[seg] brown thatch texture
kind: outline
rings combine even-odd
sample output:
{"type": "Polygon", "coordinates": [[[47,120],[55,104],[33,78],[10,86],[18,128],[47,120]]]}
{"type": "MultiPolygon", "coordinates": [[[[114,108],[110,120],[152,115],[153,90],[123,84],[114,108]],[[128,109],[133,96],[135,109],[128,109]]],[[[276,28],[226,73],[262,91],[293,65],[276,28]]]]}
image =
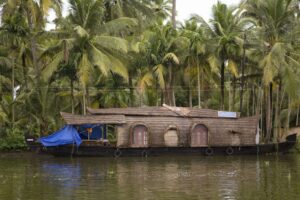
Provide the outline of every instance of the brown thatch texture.
{"type": "MultiPolygon", "coordinates": [[[[174,107],[174,112],[170,109],[163,107],[132,107],[128,108],[115,108],[97,109],[87,108],[87,109],[90,114],[97,115],[105,115],[109,114],[112,115],[116,115],[137,116],[155,116],[174,117],[183,117],[204,118],[221,118],[217,116],[219,115],[217,110],[205,109],[194,108],[182,107],[174,107]]],[[[237,113],[237,118],[239,118],[239,113],[237,113]]]]}
{"type": "Polygon", "coordinates": [[[67,124],[77,125],[86,124],[122,124],[126,123],[124,115],[88,115],[82,116],[84,115],[75,115],[68,113],[61,112],[61,115],[67,124]]]}

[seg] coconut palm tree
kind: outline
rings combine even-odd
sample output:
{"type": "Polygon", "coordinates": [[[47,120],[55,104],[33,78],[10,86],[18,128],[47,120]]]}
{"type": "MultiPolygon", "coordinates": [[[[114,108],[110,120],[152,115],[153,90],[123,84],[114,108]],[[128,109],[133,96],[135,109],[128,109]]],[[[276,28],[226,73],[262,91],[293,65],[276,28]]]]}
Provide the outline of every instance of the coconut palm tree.
{"type": "Polygon", "coordinates": [[[102,0],[85,1],[81,0],[71,0],[70,3],[71,7],[70,14],[66,20],[60,22],[59,28],[56,32],[62,35],[62,39],[58,40],[57,44],[47,49],[44,53],[44,55],[51,55],[55,51],[54,59],[49,62],[45,67],[43,71],[44,80],[48,80],[61,63],[68,61],[70,55],[76,54],[77,59],[72,61],[76,63],[77,76],[83,89],[83,114],[85,111],[88,85],[92,82],[91,78],[93,73],[101,73],[107,76],[110,75],[110,71],[119,75],[127,81],[128,79],[128,73],[126,67],[122,61],[129,49],[128,42],[119,36],[121,32],[128,31],[129,29],[137,24],[136,20],[131,18],[118,18],[107,22],[103,21],[105,8],[102,0]],[[119,25],[121,21],[123,25],[119,25]]]}
{"type": "MultiPolygon", "coordinates": [[[[270,141],[272,134],[272,118],[273,114],[272,103],[273,89],[275,84],[278,85],[279,90],[277,93],[279,99],[284,97],[283,91],[287,91],[290,96],[295,96],[298,80],[296,77],[298,70],[296,69],[300,66],[299,57],[295,50],[295,45],[293,45],[297,39],[297,30],[298,28],[295,14],[299,11],[296,5],[297,1],[287,0],[268,0],[264,1],[258,0],[247,0],[242,3],[241,7],[245,10],[244,15],[253,18],[258,22],[255,30],[257,35],[257,46],[252,56],[256,58],[263,73],[263,83],[265,88],[266,94],[266,134],[265,132],[266,141],[270,141]]],[[[279,117],[280,113],[280,104],[277,100],[275,113],[276,119],[276,127],[281,127],[279,117]]],[[[274,136],[275,140],[277,140],[277,136],[274,136]]]]}
{"type": "Polygon", "coordinates": [[[32,57],[32,64],[34,67],[37,79],[39,78],[40,71],[40,67],[38,66],[38,62],[37,58],[38,56],[37,39],[38,33],[43,31],[47,22],[48,12],[51,7],[55,11],[57,16],[61,16],[61,4],[62,4],[60,0],[38,0],[40,1],[32,0],[25,1],[15,0],[7,0],[2,2],[1,6],[3,7],[2,17],[5,18],[10,16],[14,13],[18,12],[19,15],[22,15],[23,18],[26,18],[26,23],[28,27],[29,31],[29,35],[30,45],[32,57]]]}
{"type": "Polygon", "coordinates": [[[194,19],[198,21],[204,29],[208,31],[214,40],[211,44],[215,47],[215,55],[211,56],[210,63],[213,68],[219,67],[221,95],[220,108],[224,110],[224,106],[225,94],[224,92],[225,88],[225,72],[226,66],[233,76],[238,76],[237,61],[236,57],[241,54],[241,48],[243,43],[241,37],[245,27],[249,24],[248,22],[248,18],[243,18],[242,13],[243,11],[235,7],[229,7],[225,4],[219,2],[213,6],[213,17],[211,21],[211,26],[204,21],[200,16],[194,16],[194,19]]]}
{"type": "Polygon", "coordinates": [[[170,105],[175,105],[175,98],[174,87],[176,79],[179,74],[177,73],[180,62],[179,61],[180,56],[186,48],[188,43],[188,39],[182,36],[178,36],[177,30],[173,29],[172,24],[162,25],[157,25],[152,27],[152,31],[145,33],[143,52],[145,57],[144,59],[148,61],[149,67],[145,74],[141,78],[138,82],[139,87],[143,90],[145,86],[155,86],[157,83],[163,91],[164,94],[161,100],[163,102],[170,105]]]}
{"type": "Polygon", "coordinates": [[[185,37],[189,39],[189,46],[187,50],[186,49],[187,54],[185,58],[185,63],[187,67],[185,72],[188,78],[189,92],[189,106],[192,107],[192,98],[191,88],[191,83],[193,76],[197,83],[198,103],[198,107],[201,107],[201,85],[200,87],[201,79],[201,73],[203,77],[207,76],[207,79],[211,78],[211,72],[209,64],[209,59],[211,55],[211,50],[209,46],[211,39],[205,30],[198,25],[196,20],[192,18],[191,20],[185,22],[184,26],[182,27],[181,34],[185,37]]]}
{"type": "Polygon", "coordinates": [[[26,23],[26,20],[18,10],[14,10],[16,11],[10,15],[3,15],[3,20],[2,25],[0,29],[0,44],[6,49],[6,53],[2,59],[6,64],[8,64],[11,70],[11,93],[12,101],[11,110],[12,108],[11,115],[12,127],[14,126],[15,116],[15,107],[14,103],[15,95],[15,87],[20,83],[24,85],[27,89],[27,75],[26,60],[30,59],[28,49],[28,41],[29,29],[26,23]],[[19,74],[18,72],[20,68],[22,62],[23,77],[24,81],[17,80],[16,78],[19,74]]]}

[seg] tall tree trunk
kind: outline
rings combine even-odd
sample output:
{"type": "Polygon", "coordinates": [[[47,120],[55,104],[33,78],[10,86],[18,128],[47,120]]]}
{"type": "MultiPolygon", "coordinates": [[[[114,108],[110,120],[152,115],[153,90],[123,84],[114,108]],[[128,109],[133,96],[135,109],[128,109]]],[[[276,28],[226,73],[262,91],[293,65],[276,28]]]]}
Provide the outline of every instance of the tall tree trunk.
{"type": "Polygon", "coordinates": [[[82,96],[83,100],[82,111],[83,115],[86,115],[86,86],[83,86],[83,95],[82,96]]]}
{"type": "Polygon", "coordinates": [[[169,106],[174,106],[173,92],[172,81],[173,77],[172,79],[173,74],[172,71],[172,66],[170,63],[168,66],[168,80],[166,84],[165,99],[166,104],[171,105],[169,106]]]}
{"type": "Polygon", "coordinates": [[[90,96],[90,92],[89,87],[86,87],[86,106],[90,106],[91,105],[90,96]]]}
{"type": "MultiPolygon", "coordinates": [[[[242,74],[241,77],[241,83],[240,98],[240,112],[242,113],[243,106],[243,102],[244,86],[244,80],[245,82],[244,78],[245,62],[246,62],[245,49],[245,43],[243,46],[243,58],[241,64],[241,70],[242,74]]],[[[244,44],[246,40],[246,34],[244,34],[244,44]]]]}
{"type": "Polygon", "coordinates": [[[172,0],[172,25],[175,30],[176,27],[176,0],[172,0]]]}
{"type": "Polygon", "coordinates": [[[161,89],[161,102],[160,106],[162,106],[165,102],[165,89],[161,89]]]}
{"type": "Polygon", "coordinates": [[[200,67],[198,63],[198,57],[197,59],[197,80],[198,94],[198,107],[201,108],[201,92],[200,77],[200,67]]]}
{"type": "Polygon", "coordinates": [[[175,91],[173,87],[172,90],[172,102],[173,106],[176,106],[176,102],[175,91]]]}
{"type": "Polygon", "coordinates": [[[76,113],[75,112],[74,101],[74,83],[73,79],[70,79],[70,83],[71,95],[71,104],[72,114],[76,113]]]}
{"type": "Polygon", "coordinates": [[[232,85],[233,88],[232,95],[231,107],[234,112],[235,108],[235,102],[236,88],[236,78],[234,75],[232,85]]]}
{"type": "Polygon", "coordinates": [[[143,105],[143,93],[142,89],[140,89],[139,94],[139,104],[141,108],[143,105]]]}
{"type": "Polygon", "coordinates": [[[266,142],[269,142],[271,138],[272,122],[272,84],[271,82],[267,88],[266,96],[267,100],[266,105],[266,142]]]}
{"type": "Polygon", "coordinates": [[[24,54],[22,56],[22,65],[23,75],[25,88],[27,91],[28,87],[27,75],[26,62],[26,58],[24,54]]]}
{"type": "Polygon", "coordinates": [[[276,100],[275,113],[274,128],[274,133],[273,142],[278,142],[278,136],[280,135],[280,131],[279,120],[280,120],[279,111],[280,108],[278,107],[280,106],[279,99],[280,87],[277,88],[276,96],[276,100]]]}
{"type": "Polygon", "coordinates": [[[225,95],[224,91],[225,75],[225,64],[226,63],[222,62],[221,69],[221,110],[224,110],[224,103],[225,95]]]}
{"type": "Polygon", "coordinates": [[[159,89],[158,91],[159,86],[157,81],[157,77],[155,80],[155,89],[156,93],[155,91],[156,95],[155,97],[156,99],[156,106],[159,106],[159,92],[158,94],[159,89]]]}
{"type": "Polygon", "coordinates": [[[33,65],[35,72],[35,74],[38,81],[40,77],[40,73],[38,68],[37,57],[37,46],[35,37],[34,32],[35,32],[34,27],[33,21],[32,19],[32,15],[31,11],[27,8],[27,14],[28,24],[30,31],[31,35],[30,42],[32,57],[33,61],[33,65]]]}
{"type": "Polygon", "coordinates": [[[264,111],[263,108],[263,103],[265,98],[264,98],[265,96],[264,91],[261,85],[260,88],[260,109],[259,107],[260,113],[260,120],[261,132],[261,136],[264,136],[265,132],[263,121],[264,112],[262,111],[264,111]]]}
{"type": "Polygon", "coordinates": [[[296,126],[298,126],[299,122],[299,105],[297,105],[297,111],[296,122],[296,126]]]}
{"type": "Polygon", "coordinates": [[[133,107],[134,105],[134,91],[132,79],[131,74],[129,77],[129,83],[130,97],[130,106],[133,107]]]}
{"type": "Polygon", "coordinates": [[[14,106],[15,100],[15,59],[13,59],[12,68],[12,84],[11,88],[12,92],[11,90],[12,94],[12,105],[11,109],[13,110],[11,110],[12,114],[11,113],[12,120],[11,118],[12,122],[11,121],[12,125],[12,131],[14,131],[15,115],[15,104],[14,106]]]}
{"type": "Polygon", "coordinates": [[[291,98],[289,94],[288,95],[288,109],[287,118],[285,126],[285,133],[288,134],[288,132],[290,125],[289,127],[290,121],[291,107],[291,102],[292,104],[291,99],[291,98]]]}
{"type": "Polygon", "coordinates": [[[256,95],[255,91],[255,87],[253,84],[252,89],[252,115],[255,115],[255,95],[256,95]]]}
{"type": "Polygon", "coordinates": [[[232,103],[231,105],[232,98],[231,83],[231,81],[229,81],[228,86],[228,110],[231,111],[232,111],[232,106],[231,108],[232,103]]]}
{"type": "Polygon", "coordinates": [[[188,85],[189,99],[189,107],[193,107],[192,98],[192,94],[191,79],[191,68],[189,64],[188,69],[188,73],[189,73],[188,77],[189,77],[188,84],[189,86],[188,85]]]}

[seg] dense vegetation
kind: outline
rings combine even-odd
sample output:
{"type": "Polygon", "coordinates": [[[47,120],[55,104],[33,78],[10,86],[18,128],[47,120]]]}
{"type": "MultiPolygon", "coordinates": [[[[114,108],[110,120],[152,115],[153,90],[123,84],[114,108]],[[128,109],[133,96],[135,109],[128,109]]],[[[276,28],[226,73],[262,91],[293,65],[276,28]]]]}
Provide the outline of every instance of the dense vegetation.
{"type": "Polygon", "coordinates": [[[0,55],[0,148],[15,148],[23,146],[23,135],[28,134],[45,135],[61,126],[60,111],[85,114],[85,106],[95,107],[159,106],[164,103],[174,106],[186,106],[236,111],[241,112],[242,116],[261,115],[262,119],[260,125],[265,141],[278,141],[290,126],[298,125],[300,92],[298,85],[300,72],[299,19],[299,0],[244,0],[236,7],[230,7],[221,3],[214,5],[212,18],[208,23],[196,14],[183,23],[175,22],[176,0],[69,0],[70,8],[67,16],[62,15],[62,0],[1,0],[0,55]],[[56,12],[55,29],[48,31],[46,27],[49,12],[56,12]]]}

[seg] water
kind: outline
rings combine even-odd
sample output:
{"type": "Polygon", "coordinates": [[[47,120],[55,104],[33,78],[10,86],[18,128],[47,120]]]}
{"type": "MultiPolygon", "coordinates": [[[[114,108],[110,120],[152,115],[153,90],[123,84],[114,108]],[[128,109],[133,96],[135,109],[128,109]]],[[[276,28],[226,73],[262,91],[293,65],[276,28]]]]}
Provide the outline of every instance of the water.
{"type": "Polygon", "coordinates": [[[141,200],[172,199],[244,199],[300,199],[300,155],[295,154],[280,156],[240,156],[224,157],[220,156],[206,157],[197,157],[193,156],[179,157],[120,158],[57,158],[50,156],[44,156],[26,153],[22,154],[0,154],[0,200],[82,200],[106,199],[113,200],[120,199],[124,200],[133,199],[141,200]]]}

